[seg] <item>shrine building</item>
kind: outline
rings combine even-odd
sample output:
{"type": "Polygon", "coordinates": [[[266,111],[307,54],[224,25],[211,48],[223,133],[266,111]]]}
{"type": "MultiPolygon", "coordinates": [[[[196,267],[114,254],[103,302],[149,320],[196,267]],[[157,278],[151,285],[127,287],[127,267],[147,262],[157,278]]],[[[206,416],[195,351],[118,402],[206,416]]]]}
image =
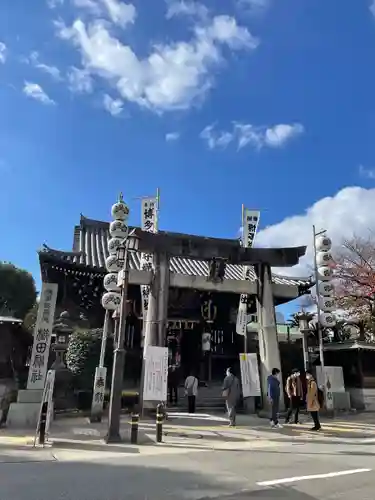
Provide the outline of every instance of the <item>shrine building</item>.
{"type": "MultiPolygon", "coordinates": [[[[193,371],[208,383],[222,380],[226,367],[237,365],[240,352],[257,352],[257,334],[249,332],[246,347],[244,337],[236,333],[236,320],[241,291],[236,293],[237,286],[244,282],[244,265],[226,263],[224,284],[216,289],[195,289],[193,279],[187,288],[173,286],[173,278],[169,287],[167,321],[164,345],[168,346],[171,360],[180,363],[183,375],[193,371]],[[202,334],[210,332],[210,342],[202,343],[202,334]],[[228,283],[232,283],[230,292],[228,283]]],[[[98,328],[103,326],[105,312],[101,304],[101,298],[104,292],[103,279],[106,273],[105,262],[108,255],[109,223],[90,219],[81,215],[79,224],[74,229],[72,250],[56,250],[44,245],[39,252],[42,280],[58,284],[58,292],[56,316],[63,310],[68,311],[72,320],[89,328],[98,328]]],[[[132,388],[139,383],[142,360],[142,301],[140,285],[130,283],[128,293],[128,314],[125,341],[126,356],[124,384],[132,388]]],[[[273,300],[272,308],[290,301],[307,293],[313,284],[309,278],[292,278],[272,274],[271,281],[273,300]]],[[[173,256],[169,260],[170,276],[183,276],[187,284],[189,277],[200,277],[203,284],[209,273],[209,263],[203,260],[173,256]]],[[[184,235],[159,230],[160,234],[188,241],[192,239],[202,245],[239,247],[238,240],[223,239],[184,235]]],[[[288,370],[293,367],[291,357],[299,355],[302,364],[302,352],[299,347],[294,355],[290,347],[284,349],[279,338],[282,365],[288,370]]],[[[141,256],[137,253],[130,253],[130,270],[140,270],[141,256]]],[[[248,302],[248,314],[256,315],[256,294],[248,302]]],[[[254,269],[250,268],[249,280],[256,283],[258,278],[254,269]]],[[[254,249],[260,254],[268,249],[254,249]]]]}

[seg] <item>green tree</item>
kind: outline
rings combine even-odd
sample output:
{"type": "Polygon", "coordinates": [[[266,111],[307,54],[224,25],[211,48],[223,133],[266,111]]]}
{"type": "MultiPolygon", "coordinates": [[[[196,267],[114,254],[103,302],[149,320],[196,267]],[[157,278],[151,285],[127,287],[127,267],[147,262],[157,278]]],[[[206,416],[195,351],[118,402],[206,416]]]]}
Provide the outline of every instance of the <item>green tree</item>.
{"type": "MultiPolygon", "coordinates": [[[[77,329],[71,334],[66,355],[66,363],[68,368],[74,376],[75,380],[75,386],[80,389],[85,390],[91,390],[93,385],[95,370],[99,362],[102,335],[103,329],[95,329],[89,330],[77,329]]],[[[113,359],[113,340],[110,336],[107,340],[107,346],[105,360],[105,366],[109,367],[106,378],[110,377],[110,373],[113,359]]]]}
{"type": "Polygon", "coordinates": [[[25,316],[35,303],[37,295],[35,282],[31,274],[24,270],[17,267],[10,263],[0,262],[0,315],[7,313],[12,315],[20,319],[24,319],[25,316]]]}

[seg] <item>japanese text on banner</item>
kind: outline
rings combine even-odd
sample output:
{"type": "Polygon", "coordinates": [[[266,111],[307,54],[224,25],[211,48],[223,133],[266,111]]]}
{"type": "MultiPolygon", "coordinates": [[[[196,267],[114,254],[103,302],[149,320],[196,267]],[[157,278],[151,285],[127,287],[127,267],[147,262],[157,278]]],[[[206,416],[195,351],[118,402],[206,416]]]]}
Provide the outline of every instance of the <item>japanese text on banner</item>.
{"type": "MultiPolygon", "coordinates": [[[[157,198],[146,198],[142,200],[142,230],[150,232],[157,232],[157,198]]],[[[150,290],[150,286],[141,286],[142,309],[144,322],[147,314],[150,290]]],[[[153,254],[147,253],[142,253],[141,258],[141,270],[148,271],[153,271],[153,254]]]]}
{"type": "MultiPolygon", "coordinates": [[[[242,242],[244,248],[252,248],[259,222],[260,212],[247,209],[245,209],[243,213],[243,219],[242,223],[243,227],[242,242]]],[[[246,335],[247,317],[247,306],[249,298],[246,294],[241,294],[239,305],[236,326],[236,332],[241,335],[246,335]]],[[[244,280],[251,280],[252,276],[252,271],[251,267],[245,266],[244,269],[244,280]]]]}
{"type": "Polygon", "coordinates": [[[37,319],[34,332],[34,337],[27,385],[27,389],[43,389],[47,372],[52,333],[57,296],[58,285],[53,283],[43,283],[38,310],[37,319]]]}
{"type": "Polygon", "coordinates": [[[168,348],[153,346],[147,346],[147,349],[145,353],[145,377],[143,397],[144,401],[166,401],[167,397],[168,358],[168,348]]]}
{"type": "Polygon", "coordinates": [[[101,413],[103,409],[103,405],[104,401],[106,384],[107,368],[105,367],[97,367],[95,372],[94,385],[94,394],[92,402],[91,412],[93,416],[97,413],[101,413]]]}

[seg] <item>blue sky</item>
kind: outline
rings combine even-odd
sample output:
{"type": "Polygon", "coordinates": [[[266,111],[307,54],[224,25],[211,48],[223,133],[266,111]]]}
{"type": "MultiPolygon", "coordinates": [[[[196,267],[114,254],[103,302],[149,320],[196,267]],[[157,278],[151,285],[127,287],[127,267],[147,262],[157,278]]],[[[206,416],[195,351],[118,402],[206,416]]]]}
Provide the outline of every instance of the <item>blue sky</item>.
{"type": "MultiPolygon", "coordinates": [[[[0,3],[0,232],[0,257],[27,269],[39,280],[37,249],[44,243],[59,249],[71,250],[74,226],[81,215],[109,221],[111,206],[121,189],[131,209],[131,224],[140,223],[140,204],[137,197],[154,193],[158,186],[161,190],[160,228],[211,236],[236,237],[240,224],[241,204],[261,210],[261,229],[256,244],[268,246],[311,244],[311,224],[328,229],[334,241],[375,227],[375,159],[373,94],[375,86],[375,4],[365,0],[317,0],[313,2],[265,0],[190,1],[139,0],[126,4],[117,0],[16,0],[0,3]]],[[[292,274],[309,274],[310,247],[306,258],[292,274]]]]}

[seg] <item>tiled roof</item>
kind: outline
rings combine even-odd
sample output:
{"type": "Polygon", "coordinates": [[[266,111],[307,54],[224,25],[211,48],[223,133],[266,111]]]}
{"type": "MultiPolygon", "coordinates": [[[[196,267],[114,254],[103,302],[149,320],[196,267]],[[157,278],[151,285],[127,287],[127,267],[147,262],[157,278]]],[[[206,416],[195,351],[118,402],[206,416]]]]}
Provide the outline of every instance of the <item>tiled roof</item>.
{"type": "MultiPolygon", "coordinates": [[[[52,250],[46,247],[45,252],[59,258],[59,260],[83,266],[87,266],[96,270],[105,272],[105,261],[108,256],[107,242],[109,238],[109,223],[105,222],[92,220],[81,216],[81,224],[75,227],[73,246],[73,252],[68,253],[52,250]]],[[[204,261],[188,259],[180,257],[172,257],[170,263],[170,269],[172,272],[189,275],[208,276],[208,263],[204,261]]],[[[277,284],[294,285],[307,285],[312,284],[308,278],[292,278],[273,275],[273,282],[277,284]]],[[[226,268],[225,279],[243,280],[243,266],[239,265],[227,264],[226,268]]],[[[140,269],[140,253],[130,253],[130,269],[140,269]]],[[[255,272],[252,270],[252,281],[256,279],[255,272]]]]}

